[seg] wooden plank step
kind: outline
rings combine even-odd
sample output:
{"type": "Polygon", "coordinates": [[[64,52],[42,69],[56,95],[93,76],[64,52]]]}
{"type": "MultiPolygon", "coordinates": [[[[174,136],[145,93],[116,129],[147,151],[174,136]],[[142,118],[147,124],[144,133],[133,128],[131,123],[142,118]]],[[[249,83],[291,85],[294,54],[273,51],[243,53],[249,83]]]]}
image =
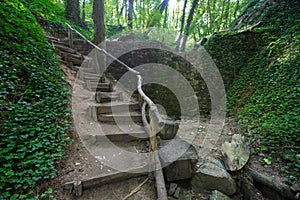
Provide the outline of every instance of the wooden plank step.
{"type": "MultiPolygon", "coordinates": [[[[128,179],[141,176],[145,176],[148,175],[148,172],[144,172],[134,173],[134,170],[130,170],[126,171],[120,171],[112,172],[109,174],[101,174],[97,176],[86,178],[85,179],[80,181],[80,182],[82,185],[82,190],[86,190],[88,189],[97,187],[112,183],[114,183],[127,180],[128,179]]],[[[78,181],[72,181],[64,183],[63,188],[65,190],[70,191],[74,189],[78,181]]]]}
{"type": "Polygon", "coordinates": [[[87,90],[94,91],[111,92],[115,91],[114,90],[112,83],[106,83],[108,82],[104,83],[94,82],[90,81],[86,81],[86,87],[89,89],[87,90]]]}
{"type": "Polygon", "coordinates": [[[64,51],[62,51],[61,54],[62,57],[65,58],[80,60],[81,62],[82,63],[84,59],[84,57],[79,53],[72,53],[64,51]]]}
{"type": "Polygon", "coordinates": [[[95,68],[91,67],[86,67],[82,65],[81,67],[81,71],[80,69],[81,73],[93,74],[97,75],[98,74],[95,68]]]}
{"type": "Polygon", "coordinates": [[[52,36],[46,35],[47,40],[55,41],[59,41],[59,38],[54,37],[52,36]]]}
{"type": "Polygon", "coordinates": [[[136,111],[140,110],[140,106],[138,102],[134,103],[121,102],[115,101],[117,102],[113,102],[103,103],[95,105],[97,112],[98,116],[100,114],[109,114],[113,112],[115,113],[119,112],[130,111],[136,111]]]}
{"type": "Polygon", "coordinates": [[[53,43],[55,44],[53,45],[61,51],[73,54],[76,54],[77,51],[66,46],[61,45],[53,43]]]}
{"type": "Polygon", "coordinates": [[[116,101],[120,101],[122,98],[122,93],[118,92],[105,92],[97,91],[95,94],[95,101],[98,103],[102,103],[116,101]]]}
{"type": "Polygon", "coordinates": [[[124,112],[126,113],[108,114],[101,114],[97,116],[97,118],[99,122],[108,123],[119,123],[124,124],[132,122],[137,123],[142,123],[142,116],[140,113],[136,112],[129,112],[131,113],[124,112]]]}
{"type": "Polygon", "coordinates": [[[150,158],[148,154],[137,153],[135,145],[136,146],[141,143],[131,142],[126,143],[122,142],[116,143],[107,142],[105,143],[101,143],[101,145],[93,145],[87,146],[90,153],[98,160],[99,160],[103,167],[98,167],[96,166],[88,171],[84,172],[89,176],[83,176],[82,180],[71,181],[64,184],[64,189],[69,190],[75,189],[76,184],[80,181],[82,186],[83,190],[111,183],[118,182],[134,177],[145,175],[149,174],[149,166],[150,158]]]}
{"type": "Polygon", "coordinates": [[[129,142],[143,140],[148,140],[148,135],[145,131],[141,130],[142,131],[130,132],[122,132],[112,133],[108,133],[104,135],[85,135],[81,137],[84,142],[89,144],[96,145],[102,145],[100,144],[109,140],[113,142],[129,142]]]}
{"type": "Polygon", "coordinates": [[[91,68],[81,68],[80,72],[78,73],[80,73],[80,77],[82,77],[84,79],[91,80],[93,82],[99,81],[101,76],[99,76],[101,75],[97,73],[96,74],[95,69],[91,68]],[[88,72],[91,71],[93,72],[88,72]]]}
{"type": "Polygon", "coordinates": [[[59,45],[69,47],[69,44],[61,40],[48,40],[53,43],[54,47],[56,45],[59,45]]]}

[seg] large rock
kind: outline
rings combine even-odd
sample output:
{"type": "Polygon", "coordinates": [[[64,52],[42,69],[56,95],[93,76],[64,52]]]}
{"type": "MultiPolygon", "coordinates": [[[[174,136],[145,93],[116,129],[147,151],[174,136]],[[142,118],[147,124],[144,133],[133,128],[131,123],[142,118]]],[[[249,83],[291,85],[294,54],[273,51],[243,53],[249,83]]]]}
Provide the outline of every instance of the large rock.
{"type": "Polygon", "coordinates": [[[209,200],[233,200],[230,198],[226,195],[216,190],[214,190],[210,196],[209,200]]]}
{"type": "Polygon", "coordinates": [[[222,145],[221,150],[226,168],[231,171],[236,171],[242,169],[245,165],[249,159],[250,155],[250,151],[249,147],[246,143],[244,137],[239,134],[234,134],[236,135],[233,135],[231,143],[227,142],[226,142],[222,145]]]}
{"type": "Polygon", "coordinates": [[[208,191],[217,190],[227,195],[233,195],[236,191],[237,187],[235,181],[233,180],[231,176],[226,170],[222,163],[218,160],[209,156],[207,157],[201,161],[200,165],[193,177],[191,182],[193,190],[196,192],[204,192],[208,191]]]}
{"type": "Polygon", "coordinates": [[[177,122],[170,120],[166,120],[168,119],[164,120],[164,126],[161,131],[157,134],[159,135],[161,139],[165,140],[169,140],[173,139],[176,135],[179,128],[179,124],[177,122]]]}
{"type": "Polygon", "coordinates": [[[198,155],[196,150],[192,145],[185,141],[180,139],[174,139],[164,143],[160,146],[159,153],[159,155],[162,165],[164,168],[164,173],[167,181],[173,181],[187,179],[191,178],[192,176],[194,164],[196,163],[198,159],[198,155]]]}

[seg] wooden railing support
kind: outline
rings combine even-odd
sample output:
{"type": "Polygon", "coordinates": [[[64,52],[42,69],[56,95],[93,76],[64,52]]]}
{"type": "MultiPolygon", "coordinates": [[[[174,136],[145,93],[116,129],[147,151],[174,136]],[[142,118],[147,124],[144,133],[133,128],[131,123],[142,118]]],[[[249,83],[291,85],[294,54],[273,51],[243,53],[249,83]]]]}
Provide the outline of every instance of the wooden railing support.
{"type": "Polygon", "coordinates": [[[72,48],[73,48],[73,40],[72,29],[69,25],[68,27],[68,37],[69,47],[72,48]]]}

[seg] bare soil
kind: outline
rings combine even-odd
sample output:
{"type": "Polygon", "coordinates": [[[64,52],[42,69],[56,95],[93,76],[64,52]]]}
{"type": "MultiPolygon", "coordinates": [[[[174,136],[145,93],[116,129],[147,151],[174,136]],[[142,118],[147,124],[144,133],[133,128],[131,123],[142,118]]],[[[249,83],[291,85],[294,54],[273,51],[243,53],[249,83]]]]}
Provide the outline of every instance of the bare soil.
{"type": "MultiPolygon", "coordinates": [[[[91,170],[102,167],[102,163],[91,155],[82,142],[75,129],[71,129],[68,133],[73,142],[68,145],[66,149],[65,155],[57,167],[56,177],[48,183],[53,190],[52,196],[58,200],[69,199],[77,199],[69,193],[70,191],[63,190],[64,183],[76,180],[82,180],[85,176],[88,177],[91,170]]],[[[117,183],[109,184],[84,192],[84,197],[78,198],[79,199],[91,199],[115,200],[122,199],[127,195],[148,177],[139,177],[117,183]]],[[[195,140],[195,136],[206,135],[209,123],[209,118],[203,118],[200,122],[196,120],[183,120],[181,123],[181,128],[177,137],[181,138],[192,143],[199,152],[204,148],[202,145],[201,140],[195,140]]],[[[239,125],[232,119],[227,118],[222,131],[218,136],[217,143],[212,148],[206,149],[207,153],[212,156],[221,158],[220,146],[226,141],[230,141],[233,134],[241,133],[239,125]]],[[[144,184],[140,190],[129,198],[133,200],[143,199],[147,200],[156,199],[155,194],[155,188],[152,180],[151,179],[144,184]]],[[[181,188],[180,196],[179,199],[208,199],[208,194],[196,194],[192,191],[188,182],[183,181],[177,183],[181,188]]],[[[262,167],[255,156],[250,162],[257,168],[257,171],[274,176],[278,176],[279,174],[276,170],[269,168],[262,167]]],[[[65,78],[69,83],[71,92],[75,79],[75,72],[71,70],[64,65],[60,66],[65,74],[65,78]]],[[[176,199],[171,197],[168,199],[176,199]]]]}

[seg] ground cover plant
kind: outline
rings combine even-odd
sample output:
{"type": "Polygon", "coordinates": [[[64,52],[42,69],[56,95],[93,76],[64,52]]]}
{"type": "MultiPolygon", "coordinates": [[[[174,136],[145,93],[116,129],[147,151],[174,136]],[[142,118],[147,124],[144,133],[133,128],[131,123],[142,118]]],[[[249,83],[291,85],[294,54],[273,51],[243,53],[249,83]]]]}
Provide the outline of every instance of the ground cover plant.
{"type": "Polygon", "coordinates": [[[0,130],[0,178],[0,199],[21,199],[40,198],[52,192],[45,184],[39,185],[46,180],[55,176],[55,167],[63,154],[63,149],[69,139],[66,132],[70,125],[69,120],[71,112],[68,107],[69,103],[69,93],[68,88],[55,56],[53,47],[47,42],[40,26],[33,15],[24,4],[16,0],[5,0],[0,2],[0,22],[1,26],[0,33],[0,130]]]}

